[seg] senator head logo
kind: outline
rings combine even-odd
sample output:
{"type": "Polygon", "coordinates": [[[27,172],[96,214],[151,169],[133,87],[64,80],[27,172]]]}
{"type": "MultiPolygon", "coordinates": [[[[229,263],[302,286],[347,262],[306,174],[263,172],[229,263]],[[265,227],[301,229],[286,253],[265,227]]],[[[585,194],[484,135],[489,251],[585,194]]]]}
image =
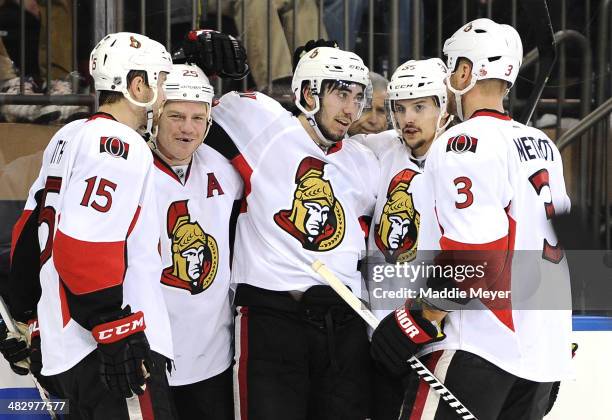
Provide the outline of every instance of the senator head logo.
{"type": "Polygon", "coordinates": [[[301,242],[303,248],[316,251],[328,251],[338,246],[343,239],[345,230],[345,218],[342,206],[335,196],[330,182],[323,178],[325,162],[313,157],[307,157],[302,160],[298,167],[295,179],[296,186],[291,210],[281,210],[274,215],[274,220],[279,227],[301,242]]]}
{"type": "Polygon", "coordinates": [[[419,173],[405,168],[392,178],[387,191],[387,199],[379,220],[375,227],[375,243],[384,256],[387,263],[406,262],[412,261],[416,256],[420,216],[414,206],[412,195],[408,190],[413,177],[419,173]]]}
{"type": "Polygon", "coordinates": [[[218,269],[219,255],[216,239],[204,231],[198,223],[190,221],[190,217],[187,206],[187,200],[172,203],[169,207],[167,215],[167,233],[172,242],[171,248],[172,256],[172,265],[163,269],[161,282],[166,285],[187,290],[193,295],[203,292],[213,283],[218,269]]]}

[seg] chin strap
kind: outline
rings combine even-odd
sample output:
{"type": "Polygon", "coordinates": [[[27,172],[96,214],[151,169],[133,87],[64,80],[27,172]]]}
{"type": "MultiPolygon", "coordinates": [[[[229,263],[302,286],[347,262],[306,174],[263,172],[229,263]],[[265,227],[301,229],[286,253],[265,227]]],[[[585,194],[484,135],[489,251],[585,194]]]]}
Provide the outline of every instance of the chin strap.
{"type": "Polygon", "coordinates": [[[450,75],[445,78],[445,83],[448,89],[454,94],[458,118],[462,121],[464,121],[464,118],[462,106],[462,96],[474,87],[475,83],[477,82],[476,78],[473,73],[469,85],[462,90],[458,90],[453,87],[450,81],[450,75]]]}
{"type": "Polygon", "coordinates": [[[445,110],[441,111],[437,119],[436,124],[436,128],[434,137],[434,141],[441,134],[443,133],[454,118],[454,116],[447,114],[449,113],[445,110]],[[442,126],[440,125],[442,120],[446,115],[448,117],[446,122],[442,126]]]}
{"type": "MultiPolygon", "coordinates": [[[[153,98],[149,101],[145,103],[136,101],[130,94],[126,89],[122,90],[124,97],[132,104],[136,106],[145,108],[146,112],[147,120],[145,133],[150,133],[151,137],[155,137],[157,133],[157,127],[153,128],[154,118],[155,116],[153,106],[157,100],[158,94],[157,86],[151,86],[153,93],[153,98]]],[[[158,118],[161,113],[161,107],[158,113],[158,118]]]]}
{"type": "Polygon", "coordinates": [[[300,103],[296,101],[296,105],[299,110],[303,113],[308,122],[310,126],[316,134],[320,142],[319,144],[326,149],[334,145],[336,142],[330,140],[325,137],[320,130],[314,116],[320,109],[320,102],[318,94],[313,94],[315,101],[315,105],[314,109],[309,111],[304,108],[300,103]]]}

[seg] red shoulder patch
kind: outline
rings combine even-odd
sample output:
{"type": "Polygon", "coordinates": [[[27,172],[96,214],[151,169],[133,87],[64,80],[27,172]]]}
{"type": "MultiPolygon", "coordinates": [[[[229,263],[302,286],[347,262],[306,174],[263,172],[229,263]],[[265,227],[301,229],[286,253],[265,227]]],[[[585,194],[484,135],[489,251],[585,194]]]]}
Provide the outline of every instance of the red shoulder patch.
{"type": "Polygon", "coordinates": [[[117,137],[101,137],[100,142],[100,153],[107,153],[114,157],[120,157],[127,160],[128,155],[129,151],[129,145],[117,137]]]}
{"type": "Polygon", "coordinates": [[[475,153],[477,147],[478,139],[470,136],[466,134],[461,134],[461,135],[450,138],[447,143],[446,152],[452,152],[460,154],[462,153],[469,152],[475,153]]]}

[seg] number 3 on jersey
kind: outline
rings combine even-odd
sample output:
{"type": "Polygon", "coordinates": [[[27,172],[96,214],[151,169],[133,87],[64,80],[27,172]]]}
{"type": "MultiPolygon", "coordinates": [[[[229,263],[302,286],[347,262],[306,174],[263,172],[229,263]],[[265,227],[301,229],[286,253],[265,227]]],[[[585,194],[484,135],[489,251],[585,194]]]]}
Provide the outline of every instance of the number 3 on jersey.
{"type": "Polygon", "coordinates": [[[472,191],[471,193],[472,181],[468,177],[459,177],[454,180],[454,184],[458,189],[458,194],[462,194],[464,197],[464,201],[459,202],[459,201],[454,202],[457,209],[463,209],[468,207],[472,205],[474,199],[472,191]]]}
{"type": "MultiPolygon", "coordinates": [[[[529,178],[530,183],[534,188],[538,196],[542,196],[543,187],[548,187],[548,196],[545,198],[544,205],[547,221],[555,216],[555,212],[554,205],[552,201],[552,195],[550,188],[549,172],[545,169],[541,169],[532,174],[529,178]]],[[[543,244],[543,248],[542,257],[547,260],[556,264],[557,264],[563,259],[563,251],[559,245],[553,246],[544,237],[543,244]]]]}

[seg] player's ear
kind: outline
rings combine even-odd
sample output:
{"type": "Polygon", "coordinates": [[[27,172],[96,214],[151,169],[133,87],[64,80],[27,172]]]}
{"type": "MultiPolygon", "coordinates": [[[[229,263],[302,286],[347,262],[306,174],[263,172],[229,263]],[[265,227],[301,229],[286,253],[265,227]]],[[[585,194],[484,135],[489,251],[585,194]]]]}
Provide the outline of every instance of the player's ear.
{"type": "Polygon", "coordinates": [[[314,95],[313,95],[309,85],[305,84],[302,88],[302,96],[304,99],[306,103],[306,109],[310,110],[315,108],[315,100],[314,95]]]}
{"type": "Polygon", "coordinates": [[[136,75],[138,76],[133,77],[129,83],[128,90],[134,99],[141,100],[145,97],[148,95],[149,88],[145,81],[144,77],[140,75],[136,75]]]}
{"type": "Polygon", "coordinates": [[[472,64],[468,59],[460,58],[455,71],[455,78],[458,86],[456,87],[460,90],[468,86],[471,80],[472,64]]]}

